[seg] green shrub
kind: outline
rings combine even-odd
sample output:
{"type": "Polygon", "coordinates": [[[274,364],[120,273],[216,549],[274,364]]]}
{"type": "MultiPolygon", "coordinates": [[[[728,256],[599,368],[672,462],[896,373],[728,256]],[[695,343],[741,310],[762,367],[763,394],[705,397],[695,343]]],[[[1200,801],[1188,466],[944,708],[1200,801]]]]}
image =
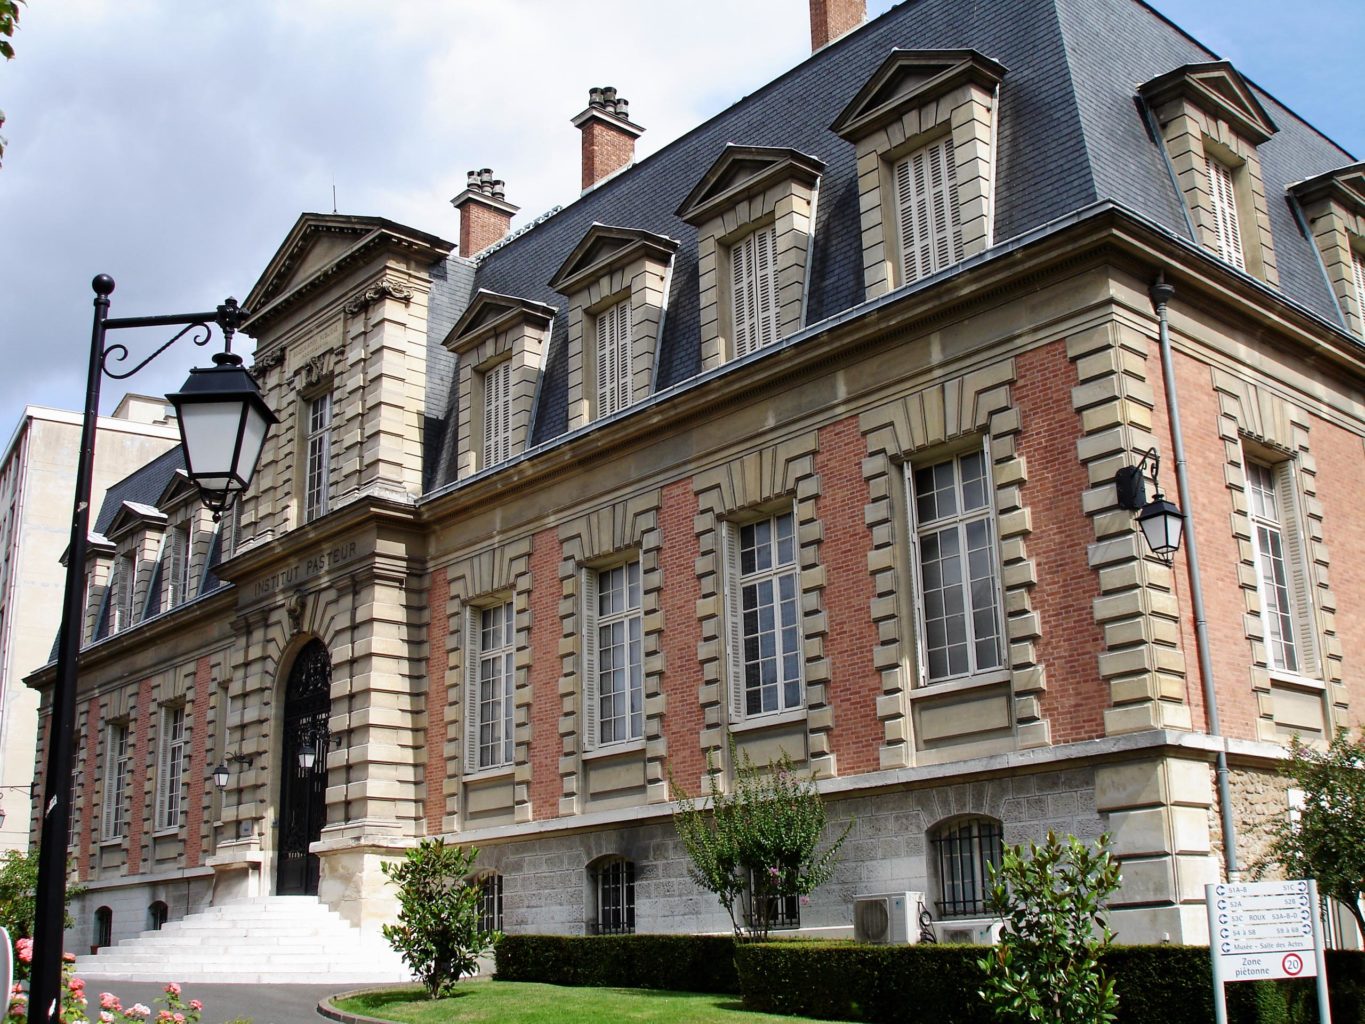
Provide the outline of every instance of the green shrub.
{"type": "Polygon", "coordinates": [[[504,935],[495,951],[496,975],[499,980],[549,983],[563,985],[653,989],[730,994],[740,992],[735,966],[735,942],[731,936],[642,934],[605,936],[504,935]]]}

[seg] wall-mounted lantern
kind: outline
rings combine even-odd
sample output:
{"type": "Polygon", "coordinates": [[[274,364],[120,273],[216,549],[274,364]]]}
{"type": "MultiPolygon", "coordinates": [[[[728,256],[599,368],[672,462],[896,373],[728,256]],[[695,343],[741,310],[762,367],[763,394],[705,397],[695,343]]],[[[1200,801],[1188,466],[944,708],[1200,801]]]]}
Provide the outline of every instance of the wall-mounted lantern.
{"type": "Polygon", "coordinates": [[[1183,530],[1184,516],[1180,509],[1161,494],[1158,478],[1160,458],[1155,448],[1151,448],[1143,457],[1137,466],[1122,467],[1114,476],[1118,503],[1121,508],[1138,512],[1138,522],[1150,551],[1169,565],[1179,547],[1183,530]],[[1150,461],[1154,495],[1151,500],[1147,501],[1144,470],[1150,461]]]}

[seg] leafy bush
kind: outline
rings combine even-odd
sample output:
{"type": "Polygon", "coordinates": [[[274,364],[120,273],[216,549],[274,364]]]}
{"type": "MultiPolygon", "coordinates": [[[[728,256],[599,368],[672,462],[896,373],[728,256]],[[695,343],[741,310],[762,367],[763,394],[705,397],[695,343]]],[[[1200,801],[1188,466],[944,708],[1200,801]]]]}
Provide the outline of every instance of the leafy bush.
{"type": "Polygon", "coordinates": [[[496,942],[498,934],[480,931],[480,890],[468,880],[478,849],[447,846],[442,838],[423,840],[417,847],[410,849],[402,862],[383,864],[383,872],[399,889],[398,923],[383,925],[383,934],[434,1000],[449,992],[462,975],[475,973],[478,958],[496,942]]]}
{"type": "Polygon", "coordinates": [[[1054,1024],[1103,1024],[1114,1020],[1117,1003],[1113,981],[1100,966],[1100,953],[1114,938],[1104,916],[1105,901],[1120,885],[1119,865],[1110,857],[1107,836],[1102,836],[1094,850],[1072,835],[1060,841],[1051,830],[1042,844],[1005,848],[999,870],[992,864],[987,906],[1006,922],[998,944],[979,962],[987,977],[980,994],[1002,1020],[1024,1023],[1045,1020],[1054,1024]]]}
{"type": "Polygon", "coordinates": [[[729,994],[740,992],[735,966],[735,941],[729,936],[639,934],[604,936],[505,935],[495,949],[497,979],[565,985],[655,989],[729,994]]]}
{"type": "MultiPolygon", "coordinates": [[[[0,859],[0,925],[7,929],[13,942],[32,937],[35,922],[38,855],[36,849],[24,852],[9,850],[0,859]]],[[[16,979],[28,979],[30,969],[28,961],[16,956],[14,962],[16,979]]],[[[65,892],[65,905],[68,909],[72,898],[85,892],[85,886],[68,882],[65,892]]],[[[70,928],[73,924],[70,914],[65,912],[64,926],[70,928]]]]}

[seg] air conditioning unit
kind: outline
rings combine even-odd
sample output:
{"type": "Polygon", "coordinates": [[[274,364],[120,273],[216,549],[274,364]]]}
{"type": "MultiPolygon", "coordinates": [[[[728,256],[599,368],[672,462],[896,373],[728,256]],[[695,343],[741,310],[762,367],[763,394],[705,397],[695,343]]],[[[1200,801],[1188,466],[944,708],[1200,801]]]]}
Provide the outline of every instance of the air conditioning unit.
{"type": "Polygon", "coordinates": [[[943,944],[991,945],[997,944],[1004,924],[1000,921],[949,921],[935,921],[932,926],[937,942],[943,944]]]}
{"type": "Polygon", "coordinates": [[[854,900],[854,937],[859,942],[896,944],[915,943],[918,939],[917,913],[923,898],[919,892],[899,892],[895,893],[855,895],[854,900]]]}

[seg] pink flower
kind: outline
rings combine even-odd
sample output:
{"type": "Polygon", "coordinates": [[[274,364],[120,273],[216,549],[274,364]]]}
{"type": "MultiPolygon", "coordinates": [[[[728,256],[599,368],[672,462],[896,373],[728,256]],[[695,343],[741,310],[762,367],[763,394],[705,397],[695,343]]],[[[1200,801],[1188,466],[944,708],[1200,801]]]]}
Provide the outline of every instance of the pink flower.
{"type": "Polygon", "coordinates": [[[780,877],[780,869],[776,866],[770,866],[767,870],[771,878],[775,880],[780,877]]]}
{"type": "Polygon", "coordinates": [[[122,1008],[118,997],[111,993],[107,992],[102,992],[99,997],[102,1009],[120,1012],[122,1008]]]}
{"type": "Polygon", "coordinates": [[[172,1020],[172,1016],[171,1011],[164,1009],[158,1012],[157,1017],[158,1024],[171,1024],[172,1020]]]}
{"type": "Polygon", "coordinates": [[[192,999],[189,1003],[190,1010],[197,1013],[203,1011],[203,1003],[197,999],[192,999]]]}
{"type": "Polygon", "coordinates": [[[76,958],[75,955],[69,952],[63,952],[63,961],[66,963],[74,963],[76,958]]]}
{"type": "Polygon", "coordinates": [[[182,990],[180,985],[174,982],[170,982],[165,987],[164,991],[169,994],[176,997],[180,996],[182,990]]]}
{"type": "Polygon", "coordinates": [[[15,944],[17,954],[19,959],[23,962],[28,963],[32,961],[33,949],[33,939],[25,937],[17,940],[15,944]]]}
{"type": "Polygon", "coordinates": [[[128,1017],[138,1019],[145,1019],[150,1015],[151,1011],[149,1007],[144,1004],[136,1003],[130,1008],[122,1012],[128,1017]]]}
{"type": "Polygon", "coordinates": [[[101,1010],[99,1017],[101,1024],[113,1024],[114,1020],[113,1014],[107,1010],[101,1010]]]}
{"type": "Polygon", "coordinates": [[[185,1024],[185,1017],[183,1013],[177,1012],[173,1014],[173,1019],[176,1024],[185,1024]]]}

